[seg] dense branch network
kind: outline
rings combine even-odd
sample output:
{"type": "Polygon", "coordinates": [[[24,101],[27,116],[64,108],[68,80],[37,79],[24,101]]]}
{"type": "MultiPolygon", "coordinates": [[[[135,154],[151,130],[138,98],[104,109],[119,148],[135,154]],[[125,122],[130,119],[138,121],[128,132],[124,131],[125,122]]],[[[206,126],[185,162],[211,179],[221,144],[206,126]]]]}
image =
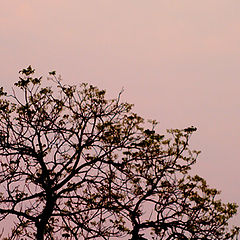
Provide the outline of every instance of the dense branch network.
{"type": "Polygon", "coordinates": [[[23,237],[40,240],[47,239],[149,239],[171,240],[176,239],[233,239],[238,229],[227,230],[228,221],[236,212],[236,204],[223,204],[217,197],[219,191],[209,188],[205,180],[198,176],[190,177],[188,171],[195,162],[199,152],[189,150],[189,138],[196,129],[192,127],[181,130],[168,130],[168,137],[155,133],[156,122],[152,121],[149,129],[144,128],[144,120],[131,111],[132,105],[120,102],[120,94],[117,99],[106,100],[104,91],[87,84],[81,84],[80,87],[64,85],[54,72],[50,72],[49,81],[52,85],[43,87],[42,78],[34,78],[34,70],[30,67],[21,71],[19,81],[15,84],[17,88],[10,96],[0,88],[0,154],[1,158],[0,169],[0,221],[5,222],[10,215],[15,216],[12,232],[6,239],[19,239],[23,237]]]}

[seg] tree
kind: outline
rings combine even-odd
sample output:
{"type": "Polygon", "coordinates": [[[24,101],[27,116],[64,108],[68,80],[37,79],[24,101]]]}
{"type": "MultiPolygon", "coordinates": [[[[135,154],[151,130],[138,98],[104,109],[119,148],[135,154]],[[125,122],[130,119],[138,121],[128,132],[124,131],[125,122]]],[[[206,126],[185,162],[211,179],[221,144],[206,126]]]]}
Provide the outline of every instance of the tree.
{"type": "Polygon", "coordinates": [[[132,105],[120,101],[120,93],[117,99],[106,100],[104,91],[87,84],[82,84],[78,87],[65,85],[53,70],[48,79],[51,86],[45,86],[41,78],[34,77],[34,70],[30,67],[21,71],[19,80],[10,95],[0,88],[0,160],[0,222],[8,221],[9,216],[14,216],[12,233],[6,239],[137,239],[206,239],[233,239],[238,229],[228,230],[228,221],[236,213],[237,205],[232,203],[224,204],[216,197],[220,192],[208,186],[205,180],[198,176],[191,177],[188,173],[200,152],[189,150],[189,138],[197,128],[191,127],[181,130],[168,130],[167,136],[156,133],[156,121],[150,121],[150,127],[146,128],[143,118],[132,112],[132,105]]]}

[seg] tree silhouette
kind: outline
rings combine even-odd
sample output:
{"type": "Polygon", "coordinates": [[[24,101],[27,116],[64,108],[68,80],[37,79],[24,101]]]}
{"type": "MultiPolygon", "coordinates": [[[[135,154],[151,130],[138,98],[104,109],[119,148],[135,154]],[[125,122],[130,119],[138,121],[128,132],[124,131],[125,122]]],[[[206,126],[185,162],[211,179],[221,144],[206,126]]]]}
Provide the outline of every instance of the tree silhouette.
{"type": "Polygon", "coordinates": [[[133,239],[162,239],[166,240],[181,239],[220,239],[233,239],[238,229],[228,230],[228,221],[236,213],[237,205],[229,203],[224,205],[218,198],[219,191],[208,187],[205,180],[198,176],[191,177],[188,172],[195,162],[199,152],[189,150],[189,138],[196,128],[192,127],[181,130],[169,130],[166,137],[155,132],[157,123],[151,120],[149,129],[141,117],[131,111],[133,105],[120,102],[120,94],[116,99],[106,100],[104,91],[87,84],[82,84],[78,87],[63,84],[55,71],[49,73],[49,86],[45,86],[41,78],[34,78],[34,69],[30,67],[21,71],[19,80],[10,95],[0,88],[0,184],[0,221],[6,224],[11,216],[13,228],[7,239],[133,239]]]}

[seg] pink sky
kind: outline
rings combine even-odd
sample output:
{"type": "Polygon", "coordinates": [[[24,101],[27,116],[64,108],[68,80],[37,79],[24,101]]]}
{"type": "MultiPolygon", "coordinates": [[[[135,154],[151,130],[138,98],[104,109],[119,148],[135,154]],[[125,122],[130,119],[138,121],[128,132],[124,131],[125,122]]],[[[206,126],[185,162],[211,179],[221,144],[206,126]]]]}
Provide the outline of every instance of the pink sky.
{"type": "MultiPolygon", "coordinates": [[[[192,146],[203,151],[193,171],[207,179],[209,184],[222,190],[222,200],[236,202],[240,205],[239,181],[240,161],[239,157],[240,131],[240,102],[239,97],[240,83],[239,79],[240,71],[240,0],[204,0],[200,1],[184,0],[149,0],[123,0],[119,1],[107,0],[93,0],[89,1],[75,0],[70,1],[56,0],[47,1],[13,0],[1,2],[0,15],[0,68],[1,72],[0,85],[9,89],[17,80],[18,70],[31,64],[36,69],[38,74],[45,74],[51,70],[55,70],[62,75],[65,83],[76,84],[82,82],[88,82],[108,91],[110,97],[115,97],[124,86],[125,91],[123,99],[135,104],[135,111],[147,119],[157,119],[160,123],[159,130],[163,132],[167,128],[182,128],[192,125],[197,127],[198,131],[192,138],[192,146]]],[[[233,222],[237,225],[238,216],[233,222]]]]}

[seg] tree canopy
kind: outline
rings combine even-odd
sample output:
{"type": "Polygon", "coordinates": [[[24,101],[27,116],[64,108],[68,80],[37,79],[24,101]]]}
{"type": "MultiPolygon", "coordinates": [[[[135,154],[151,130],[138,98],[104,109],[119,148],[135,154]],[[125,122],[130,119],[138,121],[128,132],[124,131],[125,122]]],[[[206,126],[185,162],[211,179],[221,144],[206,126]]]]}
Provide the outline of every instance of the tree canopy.
{"type": "Polygon", "coordinates": [[[65,85],[55,71],[49,73],[48,79],[43,81],[41,77],[35,77],[35,71],[31,66],[19,72],[20,76],[11,94],[0,88],[0,214],[1,228],[12,219],[12,232],[1,236],[7,239],[122,239],[197,240],[232,239],[236,236],[238,228],[228,229],[228,221],[237,211],[237,205],[233,203],[223,204],[219,198],[219,191],[209,187],[204,179],[198,176],[190,176],[189,171],[196,161],[199,151],[189,149],[189,140],[196,127],[189,127],[181,130],[177,129],[168,130],[165,136],[156,132],[157,121],[145,122],[143,118],[132,112],[132,104],[121,102],[120,95],[115,99],[106,100],[105,91],[84,83],[77,86],[65,85]]]}

